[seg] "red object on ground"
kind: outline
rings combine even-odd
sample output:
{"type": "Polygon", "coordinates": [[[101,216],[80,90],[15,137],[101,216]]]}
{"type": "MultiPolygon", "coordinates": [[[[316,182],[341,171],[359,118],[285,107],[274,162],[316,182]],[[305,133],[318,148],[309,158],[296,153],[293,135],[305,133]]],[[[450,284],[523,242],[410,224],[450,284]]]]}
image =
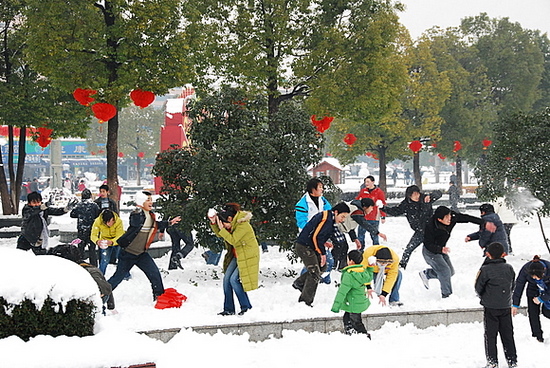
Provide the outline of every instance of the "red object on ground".
{"type": "Polygon", "coordinates": [[[177,308],[181,307],[181,306],[188,298],[184,295],[179,293],[176,289],[172,288],[167,288],[162,295],[158,296],[157,301],[155,307],[156,309],[177,308]]]}

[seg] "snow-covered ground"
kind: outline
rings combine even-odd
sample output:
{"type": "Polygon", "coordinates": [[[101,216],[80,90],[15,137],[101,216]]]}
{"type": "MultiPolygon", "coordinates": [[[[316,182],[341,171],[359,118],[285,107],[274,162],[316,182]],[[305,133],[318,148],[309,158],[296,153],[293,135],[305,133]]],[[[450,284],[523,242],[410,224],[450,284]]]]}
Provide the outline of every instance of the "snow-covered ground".
{"type": "MultiPolygon", "coordinates": [[[[84,338],[39,336],[26,343],[14,336],[0,340],[0,367],[113,367],[154,361],[158,367],[180,367],[190,363],[206,366],[244,367],[259,366],[263,367],[298,366],[315,364],[333,366],[360,364],[376,365],[383,364],[399,367],[481,367],[485,365],[482,323],[470,323],[419,329],[411,325],[385,324],[381,330],[371,331],[372,342],[361,336],[347,336],[340,333],[323,334],[300,331],[285,331],[282,339],[271,339],[261,342],[249,342],[247,336],[197,334],[185,328],[191,326],[268,321],[284,321],[302,318],[336,316],[330,310],[336,291],[335,284],[319,286],[313,309],[297,303],[298,293],[291,285],[302,264],[290,262],[286,254],[274,246],[260,256],[260,288],[249,293],[253,308],[243,316],[219,316],[223,302],[221,266],[206,265],[201,255],[204,250],[197,247],[183,262],[183,270],[168,271],[168,254],[156,260],[163,276],[165,288],[172,287],[189,297],[180,309],[155,310],[148,281],[139,268],[132,269],[132,280],[124,281],[115,291],[117,314],[97,317],[96,335],[84,338]],[[145,330],[184,327],[168,344],[135,333],[145,330]]],[[[426,267],[419,248],[413,254],[401,285],[402,307],[391,307],[391,312],[479,307],[479,302],[473,290],[474,279],[483,259],[477,242],[464,243],[464,237],[477,229],[475,224],[457,224],[448,243],[452,250],[451,257],[456,270],[453,280],[454,295],[447,299],[440,299],[439,282],[432,280],[429,291],[423,288],[418,272],[426,267]]],[[[527,317],[519,315],[513,319],[520,367],[540,367],[550,350],[550,320],[542,319],[546,342],[542,344],[532,338],[527,317]]],[[[516,271],[536,253],[549,258],[537,220],[517,224],[512,231],[512,244],[515,255],[507,258],[516,271]]],[[[387,245],[394,248],[400,255],[412,233],[404,217],[389,217],[380,230],[388,235],[387,245]]],[[[52,218],[52,225],[69,231],[76,228],[75,220],[66,215],[52,218]]],[[[15,282],[14,271],[8,267],[1,269],[2,283],[15,282]]],[[[388,312],[390,307],[382,307],[374,302],[365,313],[370,314],[388,312]]],[[[0,248],[16,248],[16,238],[0,239],[0,248]]],[[[500,344],[501,367],[506,367],[500,344]]],[[[543,225],[549,230],[550,219],[544,218],[543,225]]],[[[121,215],[126,227],[128,222],[128,213],[121,215]]],[[[107,278],[114,272],[114,266],[109,265],[107,278]]],[[[156,245],[169,245],[169,239],[156,245]]],[[[59,237],[53,237],[53,244],[59,242],[59,237]]],[[[333,278],[338,280],[339,274],[333,272],[333,278]]],[[[478,216],[478,211],[466,212],[478,216]]]]}

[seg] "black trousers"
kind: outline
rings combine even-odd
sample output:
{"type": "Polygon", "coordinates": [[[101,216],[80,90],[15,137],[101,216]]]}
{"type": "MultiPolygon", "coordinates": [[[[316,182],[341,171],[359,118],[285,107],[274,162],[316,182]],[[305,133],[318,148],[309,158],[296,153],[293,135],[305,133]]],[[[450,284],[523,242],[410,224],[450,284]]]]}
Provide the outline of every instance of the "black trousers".
{"type": "Polygon", "coordinates": [[[326,264],[321,267],[320,262],[320,255],[311,248],[295,242],[295,252],[302,261],[307,271],[297,278],[293,283],[302,291],[298,302],[304,302],[308,305],[312,305],[321,276],[322,272],[326,270],[327,266],[326,264]]]}
{"type": "Polygon", "coordinates": [[[500,334],[503,349],[508,365],[512,366],[517,364],[517,357],[512,320],[511,308],[501,309],[494,309],[484,307],[484,314],[485,342],[485,350],[487,362],[489,364],[498,365],[497,346],[497,335],[500,334]]]}
{"type": "Polygon", "coordinates": [[[361,314],[359,313],[355,313],[345,312],[343,316],[344,329],[346,334],[350,334],[354,332],[365,334],[368,334],[367,330],[362,321],[361,314]]]}
{"type": "Polygon", "coordinates": [[[532,297],[527,297],[528,316],[533,337],[542,338],[543,334],[541,325],[540,314],[550,319],[550,310],[546,308],[541,304],[535,304],[532,299],[532,297]]]}

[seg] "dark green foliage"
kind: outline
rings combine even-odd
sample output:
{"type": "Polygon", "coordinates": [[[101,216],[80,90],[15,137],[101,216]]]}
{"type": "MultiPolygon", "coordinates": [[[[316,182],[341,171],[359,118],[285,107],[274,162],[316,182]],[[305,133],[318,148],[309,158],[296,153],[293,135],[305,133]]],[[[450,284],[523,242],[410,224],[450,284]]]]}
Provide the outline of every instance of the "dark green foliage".
{"type": "MultiPolygon", "coordinates": [[[[544,202],[544,207],[539,211],[546,215],[550,213],[550,163],[548,159],[550,155],[549,133],[550,129],[550,109],[546,109],[546,111],[532,115],[517,113],[499,121],[494,127],[495,140],[490,147],[486,156],[482,157],[476,168],[476,172],[481,184],[478,191],[479,197],[484,200],[489,200],[501,196],[513,197],[513,193],[527,188],[535,197],[544,202]]],[[[521,202],[514,205],[521,206],[521,202]]]]}
{"type": "Polygon", "coordinates": [[[265,98],[249,98],[238,90],[226,88],[196,102],[191,107],[192,126],[190,132],[192,146],[188,149],[175,149],[162,152],[158,155],[153,174],[163,177],[164,195],[158,202],[166,216],[182,215],[183,220],[181,226],[197,230],[199,242],[206,246],[211,246],[212,239],[206,214],[210,207],[220,208],[227,202],[238,202],[245,210],[253,212],[252,224],[260,241],[267,240],[275,241],[282,246],[289,246],[297,234],[294,216],[294,206],[304,192],[308,178],[306,168],[321,159],[322,137],[316,133],[300,103],[291,100],[281,104],[278,112],[268,119],[265,98]]]}
{"type": "Polygon", "coordinates": [[[70,300],[64,308],[60,305],[56,305],[51,298],[47,298],[42,308],[38,310],[33,302],[28,299],[23,300],[21,304],[15,305],[8,304],[4,298],[0,296],[0,339],[13,335],[15,335],[26,341],[35,336],[40,335],[45,335],[58,336],[62,335],[83,337],[93,335],[94,321],[94,312],[95,306],[89,302],[78,300],[70,300]]]}

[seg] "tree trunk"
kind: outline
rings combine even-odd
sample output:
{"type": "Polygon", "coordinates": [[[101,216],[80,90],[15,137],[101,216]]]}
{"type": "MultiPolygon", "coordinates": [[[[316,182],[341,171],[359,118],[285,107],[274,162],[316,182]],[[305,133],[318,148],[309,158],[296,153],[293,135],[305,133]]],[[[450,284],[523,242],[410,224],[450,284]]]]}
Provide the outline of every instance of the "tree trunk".
{"type": "Polygon", "coordinates": [[[461,189],[462,191],[462,163],[461,158],[458,154],[455,161],[456,171],[457,183],[455,183],[460,191],[461,189]]]}
{"type": "Polygon", "coordinates": [[[416,185],[422,190],[422,179],[420,169],[420,153],[418,152],[414,154],[413,159],[413,173],[415,184],[416,185]]]}
{"type": "Polygon", "coordinates": [[[379,146],[378,148],[379,160],[379,186],[381,190],[385,193],[387,193],[387,181],[386,160],[386,148],[384,147],[379,146]]]}
{"type": "Polygon", "coordinates": [[[118,117],[118,109],[116,114],[113,118],[109,120],[108,124],[107,141],[106,147],[107,169],[107,183],[109,187],[111,198],[117,202],[121,199],[119,198],[118,185],[119,187],[118,178],[117,164],[118,152],[118,128],[119,124],[118,117]]]}

